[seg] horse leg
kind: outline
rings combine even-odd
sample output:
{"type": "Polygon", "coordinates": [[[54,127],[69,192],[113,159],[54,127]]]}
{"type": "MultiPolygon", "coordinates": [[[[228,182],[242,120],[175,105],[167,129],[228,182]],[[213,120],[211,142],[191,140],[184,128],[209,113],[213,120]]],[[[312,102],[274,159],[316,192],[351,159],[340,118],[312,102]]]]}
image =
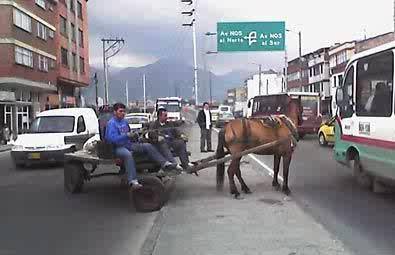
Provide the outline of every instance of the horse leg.
{"type": "Polygon", "coordinates": [[[236,164],[237,164],[235,160],[232,160],[228,168],[228,174],[229,182],[230,192],[236,199],[239,198],[240,194],[235,184],[234,177],[236,170],[235,170],[237,166],[236,164]]]}
{"type": "Polygon", "coordinates": [[[280,165],[281,157],[280,155],[274,154],[274,173],[273,177],[272,186],[277,190],[281,189],[280,188],[280,185],[278,181],[278,177],[280,165]]]}
{"type": "Polygon", "coordinates": [[[241,158],[240,158],[238,159],[237,160],[236,171],[236,175],[241,185],[241,187],[242,191],[246,194],[250,194],[252,193],[251,191],[244,181],[241,175],[240,164],[241,158]]]}
{"type": "Polygon", "coordinates": [[[284,180],[282,188],[282,192],[287,195],[289,195],[291,192],[288,186],[288,180],[289,172],[289,168],[292,157],[292,153],[290,153],[283,156],[283,176],[284,180]]]}

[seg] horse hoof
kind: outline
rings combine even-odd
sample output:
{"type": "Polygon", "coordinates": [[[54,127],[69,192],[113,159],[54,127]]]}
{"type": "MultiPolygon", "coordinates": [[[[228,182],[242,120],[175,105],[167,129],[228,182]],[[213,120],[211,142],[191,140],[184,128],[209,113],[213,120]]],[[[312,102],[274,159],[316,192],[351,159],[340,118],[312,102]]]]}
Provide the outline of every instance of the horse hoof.
{"type": "Polygon", "coordinates": [[[241,194],[234,194],[234,199],[238,200],[242,200],[245,199],[241,196],[239,195],[241,194]]]}
{"type": "Polygon", "coordinates": [[[289,196],[291,194],[291,190],[287,187],[283,187],[282,192],[287,196],[289,196]]]}
{"type": "Polygon", "coordinates": [[[242,191],[246,194],[252,194],[252,191],[248,189],[246,189],[242,191]]]}
{"type": "Polygon", "coordinates": [[[279,183],[272,183],[272,185],[275,191],[279,191],[281,187],[280,187],[279,183]]]}

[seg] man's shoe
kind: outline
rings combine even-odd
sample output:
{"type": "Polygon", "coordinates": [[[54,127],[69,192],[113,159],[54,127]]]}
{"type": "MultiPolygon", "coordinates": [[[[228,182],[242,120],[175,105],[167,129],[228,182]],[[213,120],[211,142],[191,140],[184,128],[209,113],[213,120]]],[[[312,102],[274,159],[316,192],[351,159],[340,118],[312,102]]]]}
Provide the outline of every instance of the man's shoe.
{"type": "Polygon", "coordinates": [[[194,164],[189,162],[188,165],[188,167],[194,167],[196,165],[194,164]]]}
{"type": "Polygon", "coordinates": [[[210,149],[211,150],[207,150],[207,152],[216,152],[214,150],[210,149]]]}
{"type": "Polygon", "coordinates": [[[206,153],[208,151],[204,150],[201,150],[201,153],[206,153]]]}
{"type": "Polygon", "coordinates": [[[184,171],[184,169],[181,165],[177,164],[175,170],[176,170],[180,172],[184,171]]]}
{"type": "Polygon", "coordinates": [[[134,191],[142,188],[144,186],[141,184],[137,182],[139,181],[133,181],[129,184],[132,191],[134,191]]]}
{"type": "Polygon", "coordinates": [[[163,166],[163,169],[166,170],[171,170],[176,169],[177,164],[171,163],[173,162],[166,161],[163,166]]]}

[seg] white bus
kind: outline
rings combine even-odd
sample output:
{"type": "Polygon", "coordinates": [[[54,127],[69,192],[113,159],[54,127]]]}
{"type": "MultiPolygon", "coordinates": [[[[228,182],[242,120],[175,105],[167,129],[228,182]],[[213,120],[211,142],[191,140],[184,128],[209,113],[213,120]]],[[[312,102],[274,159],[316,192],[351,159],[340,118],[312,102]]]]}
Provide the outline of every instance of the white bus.
{"type": "Polygon", "coordinates": [[[171,121],[182,121],[185,119],[181,116],[182,106],[182,99],[178,97],[167,97],[163,98],[158,98],[156,101],[156,113],[160,108],[164,108],[167,110],[168,116],[168,120],[171,121]]]}
{"type": "Polygon", "coordinates": [[[371,188],[386,182],[395,180],[395,126],[394,103],[394,63],[395,41],[370,50],[357,54],[351,58],[347,66],[343,83],[336,93],[336,103],[338,107],[337,120],[335,128],[335,138],[334,157],[339,162],[352,166],[354,175],[358,183],[366,187],[371,188]]]}

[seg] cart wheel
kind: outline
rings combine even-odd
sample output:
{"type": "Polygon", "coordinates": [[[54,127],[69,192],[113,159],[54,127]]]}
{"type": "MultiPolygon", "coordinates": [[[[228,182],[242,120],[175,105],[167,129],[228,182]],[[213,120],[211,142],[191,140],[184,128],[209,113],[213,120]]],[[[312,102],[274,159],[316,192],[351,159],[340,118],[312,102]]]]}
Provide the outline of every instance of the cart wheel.
{"type": "Polygon", "coordinates": [[[78,163],[65,163],[64,168],[64,186],[66,191],[72,194],[79,193],[81,192],[83,187],[84,181],[83,169],[83,165],[78,163]]]}
{"type": "Polygon", "coordinates": [[[165,188],[163,184],[159,178],[151,176],[145,176],[138,180],[143,186],[141,189],[134,191],[132,195],[134,204],[137,211],[144,212],[150,212],[159,210],[163,206],[165,198],[165,188]]]}

